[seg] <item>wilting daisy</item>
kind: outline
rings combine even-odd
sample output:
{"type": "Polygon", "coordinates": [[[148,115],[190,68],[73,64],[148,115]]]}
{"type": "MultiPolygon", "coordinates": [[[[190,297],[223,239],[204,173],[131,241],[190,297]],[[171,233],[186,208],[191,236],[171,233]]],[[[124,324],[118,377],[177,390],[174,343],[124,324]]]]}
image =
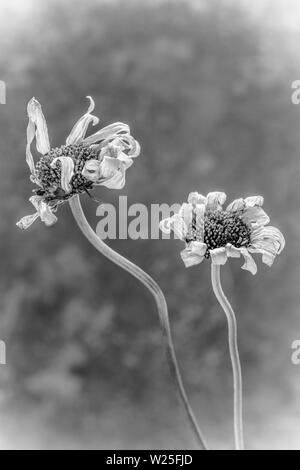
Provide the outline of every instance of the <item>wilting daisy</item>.
{"type": "Polygon", "coordinates": [[[97,125],[99,120],[96,116],[92,115],[95,105],[92,98],[88,97],[90,104],[87,111],[74,126],[66,140],[66,144],[56,148],[51,148],[48,135],[47,124],[40,104],[34,97],[30,101],[27,108],[29,120],[27,130],[26,160],[31,173],[31,181],[37,186],[30,200],[37,212],[23,218],[16,224],[22,229],[26,229],[39,217],[48,227],[57,221],[55,214],[59,205],[67,201],[75,195],[85,192],[87,193],[97,185],[102,185],[112,189],[120,189],[124,187],[126,170],[132,165],[133,159],[139,155],[140,147],[137,141],[131,136],[129,126],[122,123],[114,123],[86,137],[89,124],[97,125]],[[35,137],[36,143],[36,148],[40,155],[39,161],[35,164],[31,150],[31,145],[35,137]]]}
{"type": "Polygon", "coordinates": [[[242,379],[237,340],[237,324],[234,312],[222,289],[220,275],[220,268],[230,257],[237,258],[243,256],[245,261],[242,268],[256,275],[257,267],[251,253],[262,253],[262,261],[271,267],[276,256],[281,253],[285,245],[285,241],[281,232],[276,228],[268,225],[270,219],[263,209],[263,198],[259,196],[249,197],[245,199],[238,199],[233,202],[225,209],[226,194],[222,192],[212,192],[205,196],[193,191],[188,198],[188,203],[183,204],[177,214],[170,218],[163,220],[160,225],[163,232],[169,235],[172,231],[187,245],[181,253],[182,259],[186,267],[197,265],[205,259],[211,259],[211,277],[213,290],[226,315],[228,323],[228,340],[233,373],[234,401],[234,427],[236,450],[244,450],[242,403],[242,379]]]}
{"type": "Polygon", "coordinates": [[[243,255],[245,261],[242,268],[256,275],[257,267],[251,253],[262,253],[262,261],[271,267],[276,256],[284,249],[285,241],[281,232],[276,228],[268,225],[270,220],[263,208],[263,196],[248,197],[244,199],[238,199],[233,202],[224,210],[223,206],[226,200],[226,194],[222,192],[211,192],[206,197],[194,191],[189,195],[188,202],[182,205],[179,213],[170,218],[163,220],[160,225],[163,232],[169,234],[171,230],[186,243],[186,248],[180,253],[186,268],[200,263],[205,259],[210,259],[214,265],[224,265],[229,257],[238,258],[243,255]]]}

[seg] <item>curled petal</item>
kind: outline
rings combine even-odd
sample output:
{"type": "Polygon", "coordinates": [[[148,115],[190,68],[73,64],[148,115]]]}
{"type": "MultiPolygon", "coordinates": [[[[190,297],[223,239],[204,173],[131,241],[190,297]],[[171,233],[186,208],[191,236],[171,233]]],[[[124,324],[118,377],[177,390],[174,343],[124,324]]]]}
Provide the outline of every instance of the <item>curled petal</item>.
{"type": "Polygon", "coordinates": [[[171,217],[164,219],[159,223],[159,227],[162,232],[168,235],[172,232],[172,217],[171,217]]]}
{"type": "Polygon", "coordinates": [[[140,154],[141,149],[140,145],[134,138],[134,137],[129,134],[125,135],[118,139],[122,144],[122,147],[127,150],[127,153],[130,158],[135,158],[139,156],[140,154]]]}
{"type": "Polygon", "coordinates": [[[276,254],[280,254],[285,247],[285,239],[281,231],[275,227],[271,226],[262,227],[254,231],[251,238],[252,245],[263,241],[268,244],[273,246],[276,250],[276,254]]]}
{"type": "Polygon", "coordinates": [[[257,272],[257,266],[253,258],[249,252],[246,248],[240,248],[241,254],[244,256],[245,262],[242,267],[242,269],[250,271],[254,276],[257,272]]]}
{"type": "Polygon", "coordinates": [[[193,207],[192,205],[188,203],[184,203],[181,207],[178,214],[183,220],[184,221],[187,228],[189,228],[192,223],[193,217],[193,207]]]}
{"type": "Polygon", "coordinates": [[[167,234],[168,236],[173,231],[176,237],[181,240],[185,240],[185,238],[187,234],[188,228],[184,220],[179,214],[175,214],[174,216],[165,219],[160,222],[159,226],[163,233],[167,234]]]}
{"type": "Polygon", "coordinates": [[[121,142],[117,139],[114,140],[114,141],[110,143],[101,150],[100,155],[100,160],[102,160],[106,157],[110,157],[123,162],[125,164],[126,170],[131,166],[132,166],[133,162],[132,157],[131,157],[123,152],[124,148],[124,147],[121,142]]]}
{"type": "Polygon", "coordinates": [[[228,258],[225,246],[220,248],[218,248],[211,250],[210,249],[211,261],[212,259],[212,264],[217,265],[224,265],[226,262],[228,258]]]}
{"type": "Polygon", "coordinates": [[[226,211],[234,212],[239,211],[244,209],[245,205],[245,203],[243,199],[241,198],[234,200],[231,204],[230,203],[226,209],[226,211]]]}
{"type": "Polygon", "coordinates": [[[108,139],[108,143],[110,142],[109,141],[113,140],[119,136],[121,137],[123,133],[124,135],[129,134],[130,130],[129,126],[123,123],[118,122],[107,126],[88,137],[84,139],[84,143],[88,145],[90,145],[108,139]]]}
{"type": "Polygon", "coordinates": [[[242,216],[243,220],[254,227],[259,227],[267,225],[270,221],[270,218],[262,208],[258,206],[252,206],[254,207],[249,207],[245,209],[242,216]]]}
{"type": "Polygon", "coordinates": [[[187,268],[201,263],[203,260],[207,249],[207,245],[206,244],[201,242],[194,241],[190,243],[190,245],[181,252],[181,257],[184,263],[187,268]]]}
{"type": "Polygon", "coordinates": [[[96,183],[98,181],[101,179],[101,165],[100,161],[95,159],[91,159],[85,163],[84,167],[82,171],[82,175],[88,180],[96,183]]]}
{"type": "Polygon", "coordinates": [[[57,161],[61,161],[61,186],[63,190],[67,193],[71,192],[72,187],[70,183],[72,178],[74,174],[74,162],[71,157],[57,157],[52,161],[51,166],[51,167],[55,168],[57,161]]]}
{"type": "Polygon", "coordinates": [[[89,125],[92,123],[93,127],[99,123],[99,118],[91,114],[95,108],[95,104],[93,99],[89,96],[86,97],[90,100],[89,107],[87,111],[76,123],[70,133],[66,141],[66,145],[72,145],[77,144],[82,142],[85,136],[89,125]]]}
{"type": "Polygon", "coordinates": [[[207,198],[201,194],[197,192],[193,192],[189,194],[188,198],[188,202],[191,204],[195,205],[199,204],[203,204],[205,205],[207,201],[207,198]]]}
{"type": "Polygon", "coordinates": [[[105,157],[103,161],[101,162],[100,167],[101,176],[102,180],[98,183],[110,189],[122,189],[125,185],[125,180],[126,166],[124,163],[117,159],[109,157],[105,157]]]}
{"type": "Polygon", "coordinates": [[[224,203],[225,203],[227,195],[223,192],[209,192],[207,196],[207,200],[206,209],[209,210],[221,210],[224,203]]]}
{"type": "Polygon", "coordinates": [[[262,253],[262,261],[269,266],[273,264],[275,257],[281,253],[285,246],[285,240],[283,235],[280,230],[271,226],[266,227],[262,227],[254,231],[251,238],[251,247],[248,249],[252,252],[257,253],[262,253]]]}
{"type": "Polygon", "coordinates": [[[179,214],[175,214],[172,218],[171,225],[176,238],[177,238],[184,241],[187,234],[188,228],[184,220],[179,214]]]}

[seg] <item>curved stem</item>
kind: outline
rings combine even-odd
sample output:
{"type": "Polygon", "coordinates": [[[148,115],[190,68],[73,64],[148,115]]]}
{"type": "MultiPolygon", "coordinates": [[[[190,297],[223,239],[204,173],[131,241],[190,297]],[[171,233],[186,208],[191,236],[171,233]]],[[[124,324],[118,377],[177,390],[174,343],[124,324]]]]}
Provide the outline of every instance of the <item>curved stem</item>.
{"type": "Polygon", "coordinates": [[[101,240],[90,226],[83,212],[79,196],[75,195],[69,202],[73,215],[82,232],[94,247],[102,254],[110,260],[131,274],[143,284],[151,293],[155,299],[157,306],[167,354],[168,361],[172,376],[177,386],[180,398],[184,407],[190,424],[200,449],[207,450],[207,447],[193,412],[186,394],[179,369],[174,348],[170,327],[168,314],[168,310],[165,298],[160,288],[154,280],[140,268],[113,250],[101,240]]]}
{"type": "Polygon", "coordinates": [[[226,315],[228,323],[228,332],[229,346],[233,372],[234,398],[234,427],[236,450],[244,450],[243,425],[242,393],[242,379],[241,368],[238,349],[237,338],[237,324],[234,312],[222,289],[220,278],[220,266],[211,264],[211,276],[213,289],[216,296],[226,315]]]}

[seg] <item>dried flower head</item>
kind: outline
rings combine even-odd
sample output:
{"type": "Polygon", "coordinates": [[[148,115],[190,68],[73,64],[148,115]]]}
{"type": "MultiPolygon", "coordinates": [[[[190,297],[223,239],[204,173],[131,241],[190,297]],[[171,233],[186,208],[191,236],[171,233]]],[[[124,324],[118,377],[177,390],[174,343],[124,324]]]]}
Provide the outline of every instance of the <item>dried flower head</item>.
{"type": "Polygon", "coordinates": [[[91,190],[95,185],[102,185],[112,189],[120,189],[124,188],[126,171],[133,163],[133,159],[139,155],[140,147],[138,143],[130,134],[130,127],[123,123],[113,123],[86,138],[86,134],[89,124],[98,125],[99,119],[91,114],[95,106],[93,98],[89,97],[90,103],[88,110],[78,121],[73,128],[64,145],[58,148],[50,148],[47,126],[40,103],[33,97],[30,101],[27,108],[29,120],[27,134],[26,160],[31,172],[31,180],[37,187],[34,191],[34,195],[29,199],[36,209],[36,213],[22,218],[17,224],[21,229],[26,229],[39,217],[48,227],[57,221],[55,214],[59,205],[65,202],[75,195],[91,190]],[[36,141],[36,149],[42,155],[35,165],[31,150],[31,145],[35,137],[36,141]]]}
{"type": "Polygon", "coordinates": [[[261,253],[263,262],[271,266],[276,256],[284,249],[285,243],[283,235],[277,228],[267,225],[270,220],[268,216],[262,208],[264,198],[260,196],[249,197],[245,199],[238,199],[233,202],[224,210],[223,206],[226,200],[226,194],[222,192],[211,192],[206,197],[194,191],[189,195],[188,202],[182,205],[178,214],[161,222],[160,227],[163,232],[168,234],[172,231],[186,243],[186,248],[180,253],[186,268],[200,263],[205,259],[211,258],[212,263],[216,265],[224,265],[229,257],[238,258],[242,255],[246,261],[242,267],[256,275],[257,267],[251,253],[261,253]]]}

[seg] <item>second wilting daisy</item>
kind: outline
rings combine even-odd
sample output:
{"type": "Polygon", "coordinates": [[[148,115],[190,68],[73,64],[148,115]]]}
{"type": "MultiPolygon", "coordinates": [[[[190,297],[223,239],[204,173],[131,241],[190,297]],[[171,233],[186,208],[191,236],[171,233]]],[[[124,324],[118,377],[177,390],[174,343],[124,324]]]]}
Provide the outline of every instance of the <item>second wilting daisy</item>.
{"type": "Polygon", "coordinates": [[[162,221],[160,227],[164,233],[169,234],[173,231],[185,244],[185,248],[181,253],[181,257],[186,267],[190,267],[199,264],[205,260],[211,260],[211,274],[214,293],[224,310],[227,317],[229,330],[229,344],[234,376],[234,416],[236,449],[243,449],[242,394],[242,383],[241,370],[237,342],[237,327],[234,313],[222,289],[220,279],[220,266],[225,264],[229,258],[244,258],[242,269],[248,270],[254,275],[257,271],[257,266],[252,254],[257,253],[262,254],[262,261],[269,266],[273,264],[275,257],[281,253],[285,245],[285,241],[281,231],[269,224],[270,219],[262,207],[264,201],[262,196],[255,196],[235,200],[224,209],[226,194],[222,192],[212,192],[205,196],[193,191],[188,198],[188,202],[183,204],[177,214],[162,221]]]}

